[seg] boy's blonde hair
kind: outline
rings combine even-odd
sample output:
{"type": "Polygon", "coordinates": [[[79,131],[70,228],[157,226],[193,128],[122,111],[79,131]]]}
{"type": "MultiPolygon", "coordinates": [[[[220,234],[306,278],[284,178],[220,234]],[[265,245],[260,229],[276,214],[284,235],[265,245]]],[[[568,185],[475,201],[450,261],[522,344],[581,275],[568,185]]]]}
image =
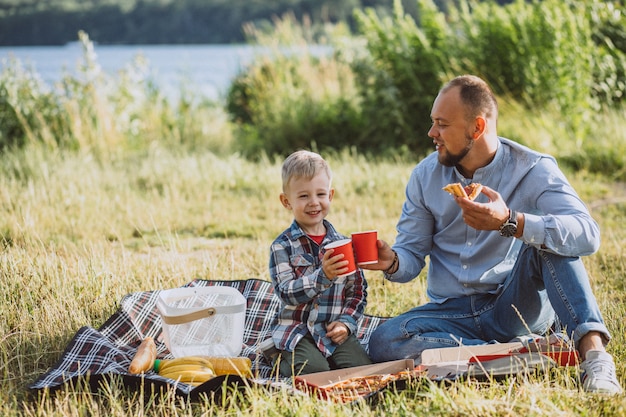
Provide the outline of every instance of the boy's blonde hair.
{"type": "Polygon", "coordinates": [[[285,191],[290,181],[295,178],[301,178],[310,179],[321,172],[325,172],[329,179],[332,180],[332,172],[327,162],[318,154],[310,151],[301,150],[293,153],[286,158],[282,166],[282,181],[283,191],[285,191]]]}

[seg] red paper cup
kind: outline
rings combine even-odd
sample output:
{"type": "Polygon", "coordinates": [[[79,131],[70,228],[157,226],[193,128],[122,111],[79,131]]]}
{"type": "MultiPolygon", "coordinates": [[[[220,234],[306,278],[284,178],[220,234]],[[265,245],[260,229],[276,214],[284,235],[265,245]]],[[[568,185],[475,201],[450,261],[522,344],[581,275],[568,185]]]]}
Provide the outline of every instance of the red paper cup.
{"type": "Polygon", "coordinates": [[[334,256],[340,253],[344,254],[343,260],[347,260],[349,262],[347,266],[348,270],[347,272],[337,276],[341,277],[349,275],[356,271],[356,265],[355,261],[354,252],[351,239],[343,239],[341,240],[335,241],[325,246],[325,249],[334,249],[332,256],[334,256]]]}
{"type": "Polygon", "coordinates": [[[370,231],[358,232],[352,233],[352,243],[355,253],[356,261],[358,265],[370,264],[378,262],[377,232],[375,229],[370,231]]]}

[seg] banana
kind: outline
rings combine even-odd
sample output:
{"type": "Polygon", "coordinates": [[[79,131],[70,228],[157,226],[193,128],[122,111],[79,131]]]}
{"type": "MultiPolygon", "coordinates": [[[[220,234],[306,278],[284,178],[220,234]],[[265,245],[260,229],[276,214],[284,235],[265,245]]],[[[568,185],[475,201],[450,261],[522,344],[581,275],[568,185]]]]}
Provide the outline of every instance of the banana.
{"type": "Polygon", "coordinates": [[[168,359],[158,360],[155,364],[154,370],[160,373],[174,366],[183,365],[200,365],[208,367],[212,367],[211,362],[207,359],[203,357],[199,356],[186,356],[172,359],[168,359]]]}
{"type": "Polygon", "coordinates": [[[177,368],[170,371],[162,372],[158,374],[169,378],[176,379],[183,376],[186,377],[192,375],[211,375],[215,376],[215,372],[210,368],[203,367],[197,366],[192,366],[185,368],[177,368]]]}
{"type": "Polygon", "coordinates": [[[246,357],[207,357],[211,364],[216,375],[238,375],[242,377],[252,377],[251,360],[246,357]]]}
{"type": "Polygon", "coordinates": [[[211,362],[204,358],[196,356],[190,356],[170,359],[156,361],[154,368],[161,376],[175,380],[184,383],[194,385],[198,385],[214,377],[215,373],[211,362]]]}
{"type": "Polygon", "coordinates": [[[243,377],[248,377],[252,376],[250,359],[245,357],[219,357],[197,356],[188,356],[171,359],[155,360],[154,369],[159,375],[185,383],[193,385],[198,385],[218,375],[225,375],[230,374],[239,375],[243,377]]]}
{"type": "Polygon", "coordinates": [[[162,376],[179,381],[185,383],[202,383],[207,381],[215,376],[214,372],[208,368],[198,368],[194,369],[190,369],[173,373],[161,374],[162,376]]]}
{"type": "Polygon", "coordinates": [[[177,365],[171,366],[158,372],[162,376],[175,374],[180,373],[186,371],[203,371],[207,372],[209,371],[215,373],[213,368],[198,364],[179,364],[177,365]]]}

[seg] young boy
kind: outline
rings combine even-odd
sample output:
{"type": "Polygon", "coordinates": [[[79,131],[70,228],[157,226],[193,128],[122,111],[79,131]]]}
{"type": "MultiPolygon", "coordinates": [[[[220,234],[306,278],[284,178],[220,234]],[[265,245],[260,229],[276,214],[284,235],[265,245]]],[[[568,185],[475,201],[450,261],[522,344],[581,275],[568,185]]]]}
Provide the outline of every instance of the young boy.
{"type": "Polygon", "coordinates": [[[297,375],[368,364],[372,363],[356,336],[357,321],[365,309],[367,285],[361,269],[350,275],[338,277],[349,270],[343,254],[333,255],[333,249],[324,250],[324,245],[343,238],[326,219],[335,190],[331,188],[331,171],[325,160],[318,154],[306,151],[296,151],[283,162],[282,171],[283,191],[280,196],[281,204],[293,213],[294,219],[292,225],[277,237],[271,246],[269,269],[275,291],[282,303],[272,335],[275,346],[282,353],[278,356],[280,374],[287,377],[297,375]]]}

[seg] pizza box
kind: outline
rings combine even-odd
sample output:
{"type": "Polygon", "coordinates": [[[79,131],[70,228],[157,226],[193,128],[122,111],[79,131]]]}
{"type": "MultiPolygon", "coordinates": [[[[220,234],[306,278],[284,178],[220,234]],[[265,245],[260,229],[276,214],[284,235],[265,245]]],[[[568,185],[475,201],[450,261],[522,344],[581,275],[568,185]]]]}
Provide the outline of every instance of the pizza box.
{"type": "Polygon", "coordinates": [[[429,349],[424,350],[421,357],[421,364],[428,365],[452,362],[463,362],[467,363],[471,358],[489,355],[508,354],[521,350],[524,347],[522,343],[516,342],[512,343],[501,343],[478,345],[471,345],[456,347],[429,349]]]}
{"type": "Polygon", "coordinates": [[[396,380],[408,378],[410,372],[414,371],[415,366],[412,358],[392,361],[328,371],[313,373],[304,375],[300,375],[294,378],[294,383],[295,387],[303,391],[317,394],[319,398],[335,400],[342,402],[352,401],[369,395],[379,391],[396,380]],[[382,376],[382,377],[400,375],[396,378],[390,378],[382,386],[376,385],[370,390],[361,390],[358,394],[355,390],[345,389],[352,392],[341,392],[337,387],[337,383],[344,381],[352,380],[364,377],[382,376]]]}
{"type": "Polygon", "coordinates": [[[545,369],[555,366],[574,366],[578,360],[577,352],[558,342],[551,344],[542,344],[530,349],[519,342],[511,343],[491,344],[432,349],[425,350],[421,355],[422,362],[416,369],[425,373],[427,377],[434,380],[443,379],[453,379],[459,376],[468,374],[473,375],[491,373],[504,375],[535,369],[545,369]]]}
{"type": "Polygon", "coordinates": [[[421,357],[421,363],[417,369],[425,373],[428,378],[433,380],[450,379],[454,379],[460,376],[467,374],[469,367],[470,361],[478,357],[484,357],[488,355],[507,355],[524,347],[521,343],[515,343],[491,344],[429,349],[423,351],[421,357]]]}

